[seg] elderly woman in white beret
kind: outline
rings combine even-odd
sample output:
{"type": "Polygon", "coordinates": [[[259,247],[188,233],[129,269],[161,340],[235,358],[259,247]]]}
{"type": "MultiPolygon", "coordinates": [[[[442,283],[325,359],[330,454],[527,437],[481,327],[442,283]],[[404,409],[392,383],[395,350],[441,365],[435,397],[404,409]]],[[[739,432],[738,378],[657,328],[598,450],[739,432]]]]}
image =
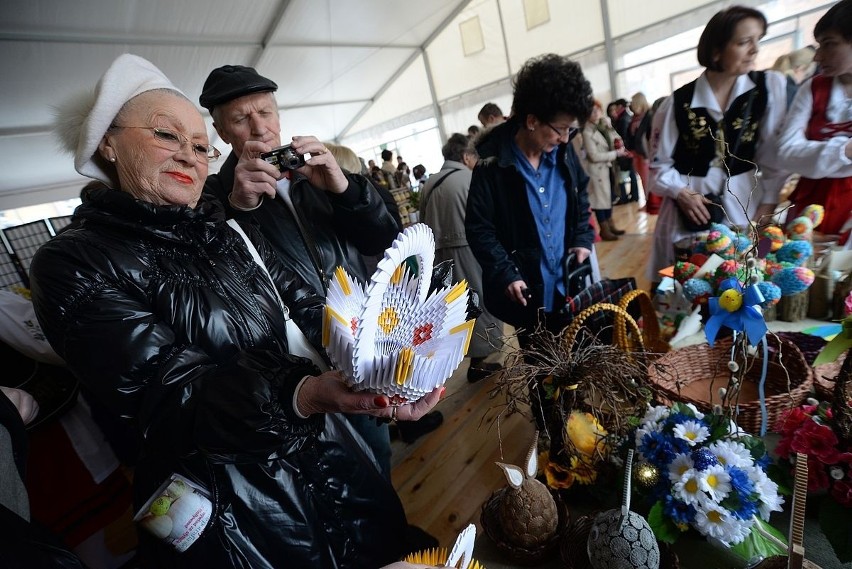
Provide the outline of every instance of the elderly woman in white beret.
{"type": "Polygon", "coordinates": [[[216,204],[199,202],[209,165],[220,153],[209,144],[204,121],[192,103],[149,61],[127,54],[116,59],[91,94],[60,108],[58,124],[65,144],[74,154],[76,171],[107,184],[109,189],[88,190],[69,228],[41,248],[32,262],[32,292],[38,318],[52,346],[87,388],[112,413],[135,428],[141,448],[133,482],[139,507],[173,474],[179,474],[209,492],[213,513],[199,537],[181,554],[164,543],[168,536],[140,532],[141,549],[153,567],[375,567],[395,561],[406,551],[405,516],[397,496],[354,431],[330,412],[365,413],[379,417],[415,420],[430,410],[440,398],[440,389],[413,404],[391,407],[387,397],[350,391],[338,371],[321,372],[313,360],[295,355],[285,330],[284,303],[312,346],[318,346],[323,300],[278,262],[258,233],[246,226],[243,235],[224,222],[216,204]],[[252,247],[269,271],[253,260],[252,247]]]}

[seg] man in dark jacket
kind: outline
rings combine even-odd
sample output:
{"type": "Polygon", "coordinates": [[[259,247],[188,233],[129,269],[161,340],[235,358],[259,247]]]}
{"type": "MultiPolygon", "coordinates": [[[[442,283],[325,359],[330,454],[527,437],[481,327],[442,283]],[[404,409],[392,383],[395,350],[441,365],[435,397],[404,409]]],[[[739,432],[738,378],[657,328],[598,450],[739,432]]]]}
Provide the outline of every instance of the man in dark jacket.
{"type": "MultiPolygon", "coordinates": [[[[630,182],[630,196],[627,195],[626,184],[623,180],[618,180],[619,194],[613,203],[616,204],[638,201],[638,185],[636,172],[633,167],[632,158],[628,157],[618,158],[618,164],[620,171],[628,173],[630,182]]],[[[613,104],[615,105],[611,116],[613,127],[625,143],[628,150],[635,150],[626,142],[630,139],[629,126],[633,116],[628,107],[628,103],[624,98],[616,100],[613,104]]]]}
{"type": "MultiPolygon", "coordinates": [[[[307,164],[299,169],[282,171],[260,158],[261,154],[281,145],[279,113],[274,93],[278,85],[249,66],[227,65],[211,71],[204,85],[199,104],[210,111],[216,129],[222,140],[232,146],[233,151],[217,174],[209,176],[204,188],[205,194],[214,195],[225,207],[227,216],[255,223],[284,263],[324,296],[329,278],[338,266],[342,266],[354,277],[364,283],[369,277],[361,255],[379,255],[391,244],[401,228],[371,183],[360,174],[344,173],[323,144],[312,136],[294,136],[291,143],[293,151],[300,155],[310,154],[307,164]]],[[[373,449],[385,474],[390,476],[390,450],[388,428],[362,415],[349,417],[355,427],[373,449]]],[[[436,411],[417,423],[400,423],[403,438],[410,440],[439,426],[443,418],[436,411]]]]}

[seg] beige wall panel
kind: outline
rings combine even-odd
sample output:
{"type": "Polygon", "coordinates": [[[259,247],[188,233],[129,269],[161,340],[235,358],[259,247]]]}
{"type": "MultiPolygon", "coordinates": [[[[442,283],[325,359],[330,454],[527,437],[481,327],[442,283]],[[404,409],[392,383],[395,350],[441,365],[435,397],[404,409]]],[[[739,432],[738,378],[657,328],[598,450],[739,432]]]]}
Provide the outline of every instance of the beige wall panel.
{"type": "Polygon", "coordinates": [[[516,73],[527,59],[540,54],[547,53],[569,54],[578,52],[604,41],[603,26],[599,3],[594,1],[564,0],[548,0],[548,7],[550,18],[548,22],[527,30],[523,0],[500,0],[512,72],[516,73]]]}
{"type": "Polygon", "coordinates": [[[508,73],[505,51],[496,0],[474,0],[468,8],[461,12],[433,42],[426,50],[432,64],[432,72],[438,99],[442,100],[506,77],[508,73]],[[467,21],[478,16],[484,42],[484,49],[467,57],[464,54],[459,24],[467,21]]]}

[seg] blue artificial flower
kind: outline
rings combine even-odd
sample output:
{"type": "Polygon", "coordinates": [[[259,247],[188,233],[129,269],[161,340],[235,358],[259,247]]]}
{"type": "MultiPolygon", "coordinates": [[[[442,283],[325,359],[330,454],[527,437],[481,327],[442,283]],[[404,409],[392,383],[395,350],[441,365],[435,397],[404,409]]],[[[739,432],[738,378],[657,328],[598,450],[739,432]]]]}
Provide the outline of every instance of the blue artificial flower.
{"type": "Polygon", "coordinates": [[[708,468],[719,464],[718,458],[706,447],[695,449],[691,454],[696,470],[703,471],[708,468]]]}
{"type": "Polygon", "coordinates": [[[737,467],[729,467],[728,471],[730,478],[730,482],[733,492],[738,495],[749,496],[754,492],[754,484],[749,477],[747,472],[737,467]]]}
{"type": "Polygon", "coordinates": [[[743,520],[748,520],[758,513],[758,508],[757,503],[749,499],[755,491],[755,487],[747,472],[742,469],[736,467],[732,467],[727,469],[730,479],[730,483],[732,490],[722,504],[725,507],[731,512],[734,517],[743,520]]]}
{"type": "Polygon", "coordinates": [[[763,470],[765,472],[768,468],[773,463],[772,459],[768,453],[763,453],[765,454],[755,461],[756,466],[763,470]]]}
{"type": "Polygon", "coordinates": [[[673,522],[679,526],[692,523],[695,519],[696,509],[690,504],[678,500],[669,493],[664,499],[663,508],[664,514],[670,518],[673,522]]]}
{"type": "Polygon", "coordinates": [[[732,330],[745,332],[749,342],[752,346],[756,346],[763,338],[768,330],[762,312],[756,307],[765,301],[759,288],[755,285],[750,285],[744,288],[736,278],[727,278],[719,285],[719,297],[710,297],[708,304],[711,315],[705,325],[705,335],[711,347],[714,346],[715,339],[721,327],[725,326],[732,330]]]}
{"type": "Polygon", "coordinates": [[[665,468],[675,457],[678,454],[673,447],[671,438],[663,433],[659,432],[651,432],[644,435],[639,450],[650,462],[659,468],[665,468]]]}

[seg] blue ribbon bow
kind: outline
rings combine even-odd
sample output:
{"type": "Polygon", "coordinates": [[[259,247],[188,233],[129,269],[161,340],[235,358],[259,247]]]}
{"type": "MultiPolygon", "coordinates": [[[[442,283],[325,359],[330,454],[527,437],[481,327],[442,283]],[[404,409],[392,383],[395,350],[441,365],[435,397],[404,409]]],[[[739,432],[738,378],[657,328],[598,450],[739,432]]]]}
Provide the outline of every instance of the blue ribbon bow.
{"type": "Polygon", "coordinates": [[[736,278],[726,278],[719,287],[720,296],[709,298],[710,317],[705,325],[705,334],[709,344],[713,347],[717,334],[722,326],[726,326],[732,330],[745,333],[751,346],[756,346],[766,334],[767,328],[762,312],[758,307],[765,299],[756,285],[750,285],[744,289],[736,278]],[[727,290],[732,290],[741,295],[742,299],[741,305],[735,310],[730,310],[730,306],[720,305],[720,298],[727,290]]]}

